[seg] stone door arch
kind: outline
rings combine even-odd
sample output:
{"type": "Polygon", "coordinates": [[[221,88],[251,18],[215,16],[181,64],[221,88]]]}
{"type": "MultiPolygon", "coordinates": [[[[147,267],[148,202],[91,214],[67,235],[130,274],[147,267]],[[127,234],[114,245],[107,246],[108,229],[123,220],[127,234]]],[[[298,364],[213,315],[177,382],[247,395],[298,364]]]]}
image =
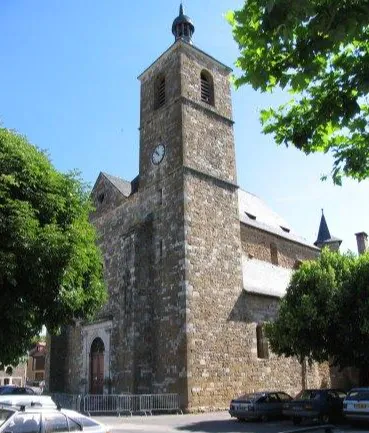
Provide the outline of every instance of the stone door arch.
{"type": "Polygon", "coordinates": [[[103,342],[101,338],[97,336],[93,341],[91,345],[90,354],[90,394],[103,394],[104,380],[104,357],[105,347],[103,342]]]}

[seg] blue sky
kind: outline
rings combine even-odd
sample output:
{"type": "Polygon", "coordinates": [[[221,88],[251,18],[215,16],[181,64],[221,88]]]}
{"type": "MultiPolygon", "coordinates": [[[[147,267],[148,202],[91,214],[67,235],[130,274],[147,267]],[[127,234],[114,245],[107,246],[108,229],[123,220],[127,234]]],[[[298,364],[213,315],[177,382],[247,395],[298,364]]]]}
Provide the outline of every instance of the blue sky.
{"type": "MultiPolygon", "coordinates": [[[[139,118],[139,82],[136,77],[172,44],[171,23],[178,13],[179,1],[170,0],[129,2],[121,0],[69,0],[57,1],[1,0],[0,5],[0,120],[4,126],[15,129],[28,137],[30,141],[48,152],[54,165],[61,171],[80,169],[84,180],[93,184],[101,170],[131,180],[138,174],[139,118]]],[[[275,146],[272,137],[263,135],[259,121],[259,110],[264,107],[277,105],[287,97],[280,92],[273,94],[259,94],[247,85],[233,93],[238,184],[244,189],[261,197],[277,212],[287,220],[294,230],[311,242],[316,240],[322,207],[332,235],[343,239],[341,250],[356,250],[355,232],[369,231],[369,180],[361,183],[345,180],[343,187],[333,186],[331,182],[320,182],[320,176],[330,171],[332,161],[329,155],[306,156],[296,150],[275,146]]],[[[227,10],[239,8],[243,2],[236,0],[211,1],[185,0],[185,11],[195,23],[194,45],[233,68],[239,49],[232,38],[231,29],[223,17],[227,10]]]]}

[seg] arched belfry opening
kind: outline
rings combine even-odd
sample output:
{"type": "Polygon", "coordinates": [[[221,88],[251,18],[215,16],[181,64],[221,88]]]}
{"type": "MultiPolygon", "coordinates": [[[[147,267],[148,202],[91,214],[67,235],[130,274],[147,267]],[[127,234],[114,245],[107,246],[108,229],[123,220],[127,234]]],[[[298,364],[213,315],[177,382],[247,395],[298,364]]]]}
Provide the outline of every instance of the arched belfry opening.
{"type": "Polygon", "coordinates": [[[90,354],[90,394],[103,394],[104,380],[104,357],[105,347],[103,342],[101,338],[97,337],[93,341],[91,345],[90,354]]]}
{"type": "Polygon", "coordinates": [[[165,76],[163,75],[158,75],[160,76],[156,77],[155,84],[155,109],[157,109],[165,105],[166,99],[166,85],[165,76]]]}
{"type": "Polygon", "coordinates": [[[211,75],[208,71],[204,70],[202,70],[200,75],[201,87],[201,101],[205,102],[211,105],[214,105],[214,90],[213,79],[211,75]]]}

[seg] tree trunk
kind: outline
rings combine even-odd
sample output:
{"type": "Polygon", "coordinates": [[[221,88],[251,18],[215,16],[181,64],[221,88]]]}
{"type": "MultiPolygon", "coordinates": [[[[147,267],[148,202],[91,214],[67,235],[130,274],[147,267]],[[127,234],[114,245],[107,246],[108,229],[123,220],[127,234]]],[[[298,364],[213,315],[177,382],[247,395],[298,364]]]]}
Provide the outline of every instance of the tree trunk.
{"type": "Polygon", "coordinates": [[[369,386],[369,367],[367,366],[361,366],[359,370],[359,385],[362,386],[369,386]]]}
{"type": "Polygon", "coordinates": [[[307,366],[307,362],[306,358],[304,358],[301,363],[301,377],[302,383],[301,383],[303,391],[305,389],[307,389],[308,381],[307,373],[308,371],[307,366]]]}

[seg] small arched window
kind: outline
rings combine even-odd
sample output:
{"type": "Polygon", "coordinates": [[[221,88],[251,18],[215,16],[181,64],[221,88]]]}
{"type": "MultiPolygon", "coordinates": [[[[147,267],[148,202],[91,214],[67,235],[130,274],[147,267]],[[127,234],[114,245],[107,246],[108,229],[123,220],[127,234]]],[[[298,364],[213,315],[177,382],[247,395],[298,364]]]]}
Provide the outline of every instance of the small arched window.
{"type": "Polygon", "coordinates": [[[165,104],[166,100],[166,89],[165,76],[160,75],[156,78],[155,85],[155,108],[157,109],[161,107],[165,104]]]}
{"type": "Polygon", "coordinates": [[[257,357],[259,358],[268,359],[269,357],[269,348],[268,341],[265,335],[264,325],[263,323],[259,323],[256,327],[257,347],[257,357]]]}
{"type": "Polygon", "coordinates": [[[213,81],[212,77],[210,73],[204,70],[203,70],[200,75],[201,85],[201,101],[205,102],[209,104],[214,105],[214,90],[213,81]]]}

